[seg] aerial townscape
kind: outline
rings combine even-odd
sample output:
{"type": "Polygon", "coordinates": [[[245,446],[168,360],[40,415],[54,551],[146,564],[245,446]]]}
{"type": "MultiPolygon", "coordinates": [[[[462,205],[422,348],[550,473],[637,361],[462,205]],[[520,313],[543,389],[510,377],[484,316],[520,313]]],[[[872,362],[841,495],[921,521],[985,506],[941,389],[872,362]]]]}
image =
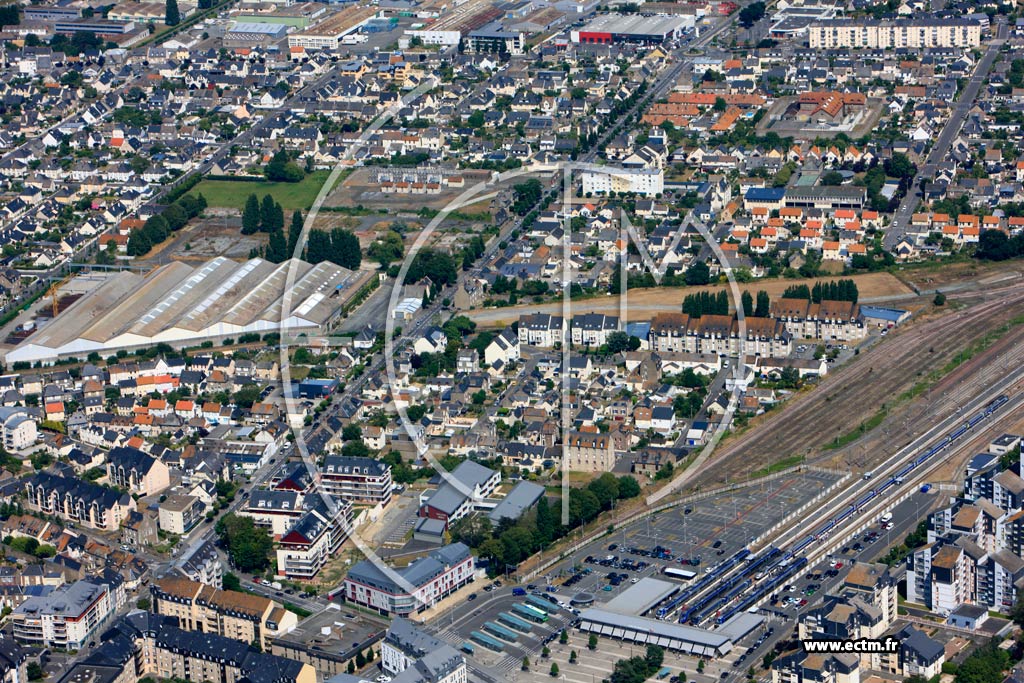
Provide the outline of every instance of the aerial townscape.
{"type": "Polygon", "coordinates": [[[0,0],[0,683],[1024,683],[1024,0],[0,0]]]}

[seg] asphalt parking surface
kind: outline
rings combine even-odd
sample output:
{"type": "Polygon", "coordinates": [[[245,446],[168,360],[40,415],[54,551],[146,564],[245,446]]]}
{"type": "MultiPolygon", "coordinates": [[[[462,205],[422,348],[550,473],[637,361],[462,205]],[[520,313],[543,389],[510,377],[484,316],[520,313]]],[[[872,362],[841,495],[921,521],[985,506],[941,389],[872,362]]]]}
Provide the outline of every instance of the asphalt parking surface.
{"type": "Polygon", "coordinates": [[[694,571],[698,576],[746,547],[815,496],[819,495],[838,479],[838,475],[806,470],[801,473],[694,503],[675,507],[618,530],[588,545],[551,569],[545,578],[538,577],[537,583],[543,585],[547,581],[559,586],[559,593],[570,596],[582,591],[593,594],[597,603],[606,602],[632,584],[633,578],[660,575],[666,565],[694,571]],[[672,559],[664,559],[627,552],[631,548],[650,551],[659,546],[668,550],[672,559]],[[573,574],[573,568],[591,568],[591,573],[569,586],[563,586],[573,574]],[[620,585],[606,591],[608,572],[627,575],[620,585]],[[623,560],[649,563],[648,567],[641,571],[620,567],[623,560]],[[598,562],[615,557],[614,564],[604,566],[585,560],[589,556],[598,562]],[[681,564],[680,559],[692,560],[698,557],[699,566],[681,564]]]}

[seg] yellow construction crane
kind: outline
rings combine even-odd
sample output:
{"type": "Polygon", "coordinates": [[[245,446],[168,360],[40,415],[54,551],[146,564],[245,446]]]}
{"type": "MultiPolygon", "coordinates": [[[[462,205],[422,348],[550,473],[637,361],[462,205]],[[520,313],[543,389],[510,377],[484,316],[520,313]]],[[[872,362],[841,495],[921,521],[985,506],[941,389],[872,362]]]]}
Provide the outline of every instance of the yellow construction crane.
{"type": "Polygon", "coordinates": [[[58,316],[59,310],[57,294],[62,286],[70,280],[72,276],[68,275],[62,279],[51,284],[51,285],[48,291],[48,295],[51,299],[52,311],[52,317],[55,318],[58,316]]]}

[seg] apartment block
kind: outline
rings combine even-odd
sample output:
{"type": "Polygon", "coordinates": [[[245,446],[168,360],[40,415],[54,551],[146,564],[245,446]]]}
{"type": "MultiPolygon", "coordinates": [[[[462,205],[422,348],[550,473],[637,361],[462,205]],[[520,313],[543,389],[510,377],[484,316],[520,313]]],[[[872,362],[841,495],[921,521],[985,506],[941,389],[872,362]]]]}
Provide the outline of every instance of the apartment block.
{"type": "Polygon", "coordinates": [[[276,553],[278,574],[294,580],[311,580],[336,553],[351,531],[353,522],[352,504],[343,499],[336,499],[334,511],[319,495],[311,496],[315,501],[279,541],[276,553]]]}
{"type": "Polygon", "coordinates": [[[101,681],[105,683],[133,683],[145,677],[212,683],[317,683],[316,670],[308,664],[255,650],[247,643],[214,634],[182,629],[174,617],[137,611],[118,620],[104,636],[103,642],[83,659],[72,665],[58,683],[80,683],[84,681],[101,681]]]}
{"type": "Polygon", "coordinates": [[[375,564],[365,560],[353,565],[345,579],[340,596],[345,600],[375,610],[384,615],[406,616],[422,612],[473,580],[475,565],[468,547],[462,543],[454,543],[434,551],[403,568],[398,568],[386,573],[375,564]],[[396,583],[392,574],[396,574],[404,580],[396,583]],[[410,593],[408,586],[414,588],[410,593]]]}
{"type": "Polygon", "coordinates": [[[180,627],[185,630],[212,633],[246,643],[259,643],[264,650],[269,651],[272,639],[291,631],[297,624],[297,616],[283,608],[279,603],[261,596],[229,590],[222,590],[186,579],[164,578],[155,582],[151,589],[154,611],[159,614],[177,618],[180,627]]]}
{"type": "Polygon", "coordinates": [[[813,24],[808,27],[809,46],[814,49],[859,48],[888,49],[897,48],[967,48],[980,46],[982,29],[980,23],[972,19],[915,18],[892,20],[858,20],[836,19],[813,24]]]}
{"type": "Polygon", "coordinates": [[[11,615],[14,638],[24,644],[42,647],[54,647],[71,650],[80,649],[87,644],[97,629],[114,610],[114,603],[108,586],[91,580],[81,580],[76,583],[58,587],[45,596],[30,598],[17,607],[11,615]]]}
{"type": "Polygon", "coordinates": [[[321,483],[324,491],[332,496],[344,498],[354,504],[386,506],[391,500],[392,489],[393,485],[390,466],[378,460],[363,457],[327,456],[320,469],[321,483]]]}

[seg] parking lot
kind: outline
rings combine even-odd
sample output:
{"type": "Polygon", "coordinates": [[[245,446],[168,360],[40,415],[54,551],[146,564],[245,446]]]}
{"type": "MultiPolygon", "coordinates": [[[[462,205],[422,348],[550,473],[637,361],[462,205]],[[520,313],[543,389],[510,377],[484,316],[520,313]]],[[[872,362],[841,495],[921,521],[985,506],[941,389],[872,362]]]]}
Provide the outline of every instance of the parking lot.
{"type": "Polygon", "coordinates": [[[559,593],[571,597],[581,592],[590,593],[598,603],[605,603],[640,578],[655,575],[666,578],[662,570],[668,566],[692,571],[698,576],[752,543],[806,502],[819,495],[838,479],[838,475],[814,471],[800,473],[661,512],[628,527],[624,527],[585,547],[552,569],[538,584],[551,583],[559,586],[559,593]]]}

